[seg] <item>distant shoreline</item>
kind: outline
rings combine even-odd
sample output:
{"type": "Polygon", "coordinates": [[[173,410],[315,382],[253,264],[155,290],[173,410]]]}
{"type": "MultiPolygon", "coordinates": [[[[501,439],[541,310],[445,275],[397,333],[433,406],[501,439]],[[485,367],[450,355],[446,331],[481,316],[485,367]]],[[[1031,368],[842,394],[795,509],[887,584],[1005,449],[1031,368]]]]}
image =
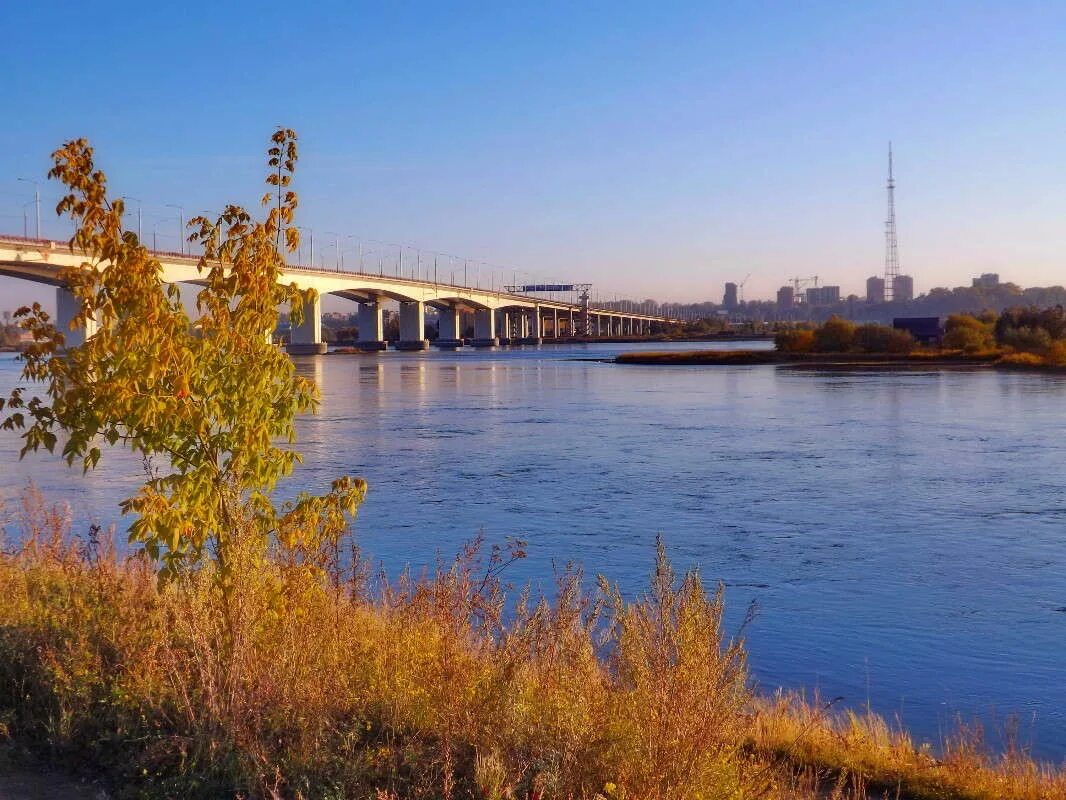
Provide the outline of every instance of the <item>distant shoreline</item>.
{"type": "Polygon", "coordinates": [[[952,368],[990,368],[1048,372],[1066,374],[1066,367],[1046,364],[1017,363],[1006,360],[999,354],[977,355],[947,352],[918,352],[907,354],[875,353],[791,353],[776,351],[742,350],[728,351],[701,350],[676,352],[629,352],[618,355],[613,362],[619,364],[658,365],[663,366],[706,365],[710,366],[771,365],[800,368],[935,369],[952,368]]]}

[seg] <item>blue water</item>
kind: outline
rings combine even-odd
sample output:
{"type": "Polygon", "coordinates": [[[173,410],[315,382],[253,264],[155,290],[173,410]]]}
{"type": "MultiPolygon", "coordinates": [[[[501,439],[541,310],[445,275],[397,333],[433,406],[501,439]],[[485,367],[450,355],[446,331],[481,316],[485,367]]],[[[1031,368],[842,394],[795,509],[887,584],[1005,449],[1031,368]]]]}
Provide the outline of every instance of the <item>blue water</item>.
{"type": "MultiPolygon", "coordinates": [[[[727,583],[731,625],[738,626],[750,601],[758,604],[759,615],[746,632],[755,677],[762,688],[803,687],[899,718],[917,735],[938,742],[957,714],[980,717],[993,729],[1009,713],[1021,714],[1023,734],[1039,757],[1062,761],[1066,751],[1066,380],[1055,376],[972,370],[901,372],[803,371],[772,367],[663,367],[615,365],[596,361],[632,346],[598,345],[449,353],[345,355],[298,359],[298,368],[323,387],[322,413],[299,423],[305,461],[292,485],[316,491],[343,472],[365,476],[372,487],[356,526],[361,545],[391,570],[430,563],[482,530],[492,542],[513,534],[529,540],[529,558],[512,570],[512,580],[550,583],[553,566],[572,560],[634,592],[645,586],[659,532],[678,567],[698,566],[707,580],[727,583]]],[[[16,463],[17,441],[0,435],[0,492],[10,498],[32,477],[51,498],[70,500],[79,519],[116,520],[115,504],[141,480],[141,462],[128,457],[108,458],[87,478],[42,455],[16,463]]],[[[13,386],[18,366],[0,359],[0,392],[13,386]]]]}

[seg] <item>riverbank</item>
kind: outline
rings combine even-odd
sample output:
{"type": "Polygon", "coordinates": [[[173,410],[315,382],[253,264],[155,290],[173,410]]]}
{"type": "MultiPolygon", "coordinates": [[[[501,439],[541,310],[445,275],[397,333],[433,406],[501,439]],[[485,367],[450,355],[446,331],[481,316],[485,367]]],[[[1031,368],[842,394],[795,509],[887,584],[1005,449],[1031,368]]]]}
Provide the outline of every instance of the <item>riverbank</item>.
{"type": "Polygon", "coordinates": [[[1020,747],[993,754],[969,728],[927,745],[875,715],[793,695],[759,696],[750,686],[744,644],[723,632],[724,593],[706,590],[695,573],[675,577],[661,549],[646,593],[631,602],[606,585],[587,593],[578,572],[563,573],[553,599],[534,596],[516,608],[509,604],[501,575],[517,551],[484,552],[477,544],[422,579],[406,576],[386,584],[368,578],[369,565],[306,564],[275,557],[242,571],[243,578],[223,594],[210,566],[161,587],[148,560],[120,557],[106,535],[73,536],[62,513],[31,494],[24,500],[18,542],[7,542],[0,555],[0,736],[48,766],[104,777],[117,797],[290,797],[294,796],[524,798],[735,798],[864,800],[887,788],[893,798],[921,800],[1056,800],[1066,795],[1066,771],[1031,760],[1020,747]]]}
{"type": "Polygon", "coordinates": [[[1029,369],[1062,372],[1063,367],[1045,363],[1035,358],[1010,358],[998,353],[972,355],[954,351],[919,351],[903,354],[881,353],[792,353],[773,350],[735,350],[731,351],[699,350],[674,352],[633,352],[620,354],[613,361],[620,364],[669,365],[773,365],[802,368],[873,368],[877,369],[987,368],[1029,369]]]}

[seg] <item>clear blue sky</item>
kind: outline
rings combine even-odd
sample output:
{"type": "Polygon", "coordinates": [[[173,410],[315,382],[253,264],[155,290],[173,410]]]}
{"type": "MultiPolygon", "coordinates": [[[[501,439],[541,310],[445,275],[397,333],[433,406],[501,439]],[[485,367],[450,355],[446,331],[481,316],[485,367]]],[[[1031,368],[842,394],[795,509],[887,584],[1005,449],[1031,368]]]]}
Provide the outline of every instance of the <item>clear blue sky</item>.
{"type": "MultiPolygon", "coordinates": [[[[22,205],[33,193],[17,176],[44,176],[50,151],[67,137],[89,136],[116,191],[142,199],[147,222],[173,213],[164,204],[181,203],[190,211],[217,208],[225,199],[252,203],[259,192],[263,142],[279,122],[297,129],[303,145],[299,181],[305,225],[474,257],[551,278],[592,281],[605,293],[673,300],[721,299],[722,283],[752,273],[746,296],[768,297],[791,276],[815,275],[862,295],[865,278],[882,270],[886,145],[896,143],[901,263],[921,290],[964,283],[985,270],[1031,286],[1066,283],[1066,4],[1013,2],[719,3],[239,3],[68,3],[8,0],[0,4],[4,43],[0,56],[5,115],[0,130],[0,229],[22,231],[22,205]]],[[[41,292],[26,284],[0,279],[0,307],[10,307],[41,292]]],[[[62,232],[46,205],[45,232],[62,232]]]]}

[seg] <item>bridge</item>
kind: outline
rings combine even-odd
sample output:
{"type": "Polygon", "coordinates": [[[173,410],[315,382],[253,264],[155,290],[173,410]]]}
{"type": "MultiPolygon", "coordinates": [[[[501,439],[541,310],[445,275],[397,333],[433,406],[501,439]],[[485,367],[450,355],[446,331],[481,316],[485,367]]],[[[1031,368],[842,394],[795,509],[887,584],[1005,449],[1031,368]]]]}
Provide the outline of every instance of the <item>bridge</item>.
{"type": "MultiPolygon", "coordinates": [[[[593,307],[585,290],[578,303],[535,297],[526,292],[547,292],[564,288],[557,285],[512,286],[495,289],[457,285],[422,279],[293,265],[283,269],[282,282],[318,292],[312,307],[306,309],[303,322],[291,329],[289,351],[295,354],[325,353],[327,346],[322,336],[321,298],[331,294],[357,302],[358,348],[366,350],[385,350],[383,303],[394,300],[399,306],[399,350],[426,350],[431,344],[425,337],[425,308],[436,308],[439,322],[437,347],[456,348],[469,343],[462,338],[461,313],[474,314],[474,347],[487,347],[505,344],[539,344],[546,338],[648,336],[653,322],[664,322],[664,317],[593,307]]],[[[57,326],[67,332],[76,311],[75,299],[63,284],[59,274],[64,268],[80,266],[87,258],[64,242],[0,235],[0,276],[15,277],[57,287],[57,326]]],[[[162,281],[177,284],[204,284],[204,276],[197,270],[198,256],[164,251],[151,251],[162,267],[162,281]]],[[[93,333],[91,329],[68,332],[67,341],[75,345],[93,333]]]]}

